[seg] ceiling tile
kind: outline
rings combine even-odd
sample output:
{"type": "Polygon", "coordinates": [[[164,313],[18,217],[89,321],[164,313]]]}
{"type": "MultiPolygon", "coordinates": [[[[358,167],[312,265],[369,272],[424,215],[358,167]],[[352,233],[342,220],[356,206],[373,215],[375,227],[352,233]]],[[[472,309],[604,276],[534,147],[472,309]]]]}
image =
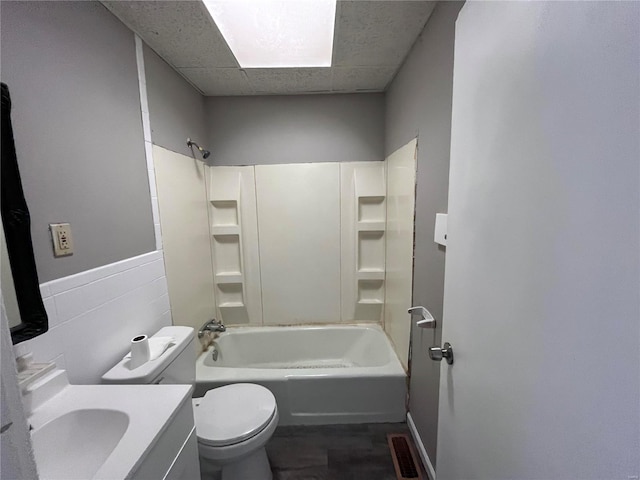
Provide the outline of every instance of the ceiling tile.
{"type": "Polygon", "coordinates": [[[321,92],[330,92],[332,81],[332,68],[283,68],[281,69],[246,69],[245,72],[253,89],[256,94],[287,94],[321,92]]]}
{"type": "Polygon", "coordinates": [[[384,91],[387,85],[392,79],[396,71],[395,67],[333,67],[333,77],[332,88],[334,92],[380,91],[384,91]]]}
{"type": "Polygon", "coordinates": [[[141,37],[149,46],[174,67],[238,67],[236,60],[202,2],[198,1],[103,1],[102,3],[115,15],[141,37]]]}
{"type": "Polygon", "coordinates": [[[339,1],[338,6],[334,43],[333,66],[399,66],[425,25],[436,3],[432,1],[356,1],[339,1]]]}
{"type": "Polygon", "coordinates": [[[223,95],[289,94],[323,92],[384,91],[426,23],[436,2],[421,0],[362,0],[338,1],[337,8],[332,68],[241,69],[202,2],[183,0],[104,1],[103,4],[136,33],[154,50],[195,85],[206,95],[223,95]]]}
{"type": "Polygon", "coordinates": [[[187,78],[205,95],[219,96],[250,95],[254,93],[243,71],[236,68],[178,68],[179,72],[187,78]]]}

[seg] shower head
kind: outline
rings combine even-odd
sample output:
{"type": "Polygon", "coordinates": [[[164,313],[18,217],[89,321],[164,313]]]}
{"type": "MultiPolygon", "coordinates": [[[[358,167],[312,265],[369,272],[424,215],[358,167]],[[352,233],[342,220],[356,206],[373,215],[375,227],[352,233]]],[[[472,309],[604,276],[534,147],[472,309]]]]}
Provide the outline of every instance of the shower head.
{"type": "Polygon", "coordinates": [[[189,138],[187,138],[187,146],[191,148],[194,146],[199,150],[201,154],[203,159],[207,159],[210,155],[210,151],[206,150],[201,147],[195,142],[194,142],[189,138]]]}

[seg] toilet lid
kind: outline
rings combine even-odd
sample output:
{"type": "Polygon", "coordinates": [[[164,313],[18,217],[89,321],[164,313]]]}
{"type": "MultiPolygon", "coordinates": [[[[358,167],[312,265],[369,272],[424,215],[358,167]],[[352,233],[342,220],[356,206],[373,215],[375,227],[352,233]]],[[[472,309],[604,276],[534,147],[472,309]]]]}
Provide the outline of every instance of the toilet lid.
{"type": "Polygon", "coordinates": [[[264,429],[274,416],[276,409],[276,403],[274,395],[266,388],[259,385],[240,383],[217,388],[210,390],[200,399],[194,399],[194,411],[197,436],[200,442],[212,446],[221,446],[230,445],[241,442],[255,435],[264,429]]]}

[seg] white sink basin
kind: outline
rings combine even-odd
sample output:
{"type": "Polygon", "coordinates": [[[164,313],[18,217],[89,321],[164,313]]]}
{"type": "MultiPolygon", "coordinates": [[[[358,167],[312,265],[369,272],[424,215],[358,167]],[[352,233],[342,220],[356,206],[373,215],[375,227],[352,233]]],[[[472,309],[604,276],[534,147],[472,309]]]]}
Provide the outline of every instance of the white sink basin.
{"type": "Polygon", "coordinates": [[[32,432],[32,438],[35,456],[41,478],[65,478],[71,480],[84,480],[92,478],[111,454],[124,435],[129,424],[129,418],[127,414],[117,410],[97,409],[81,409],[69,412],[52,420],[32,432]],[[66,459],[61,463],[60,458],[66,459]]]}
{"type": "Polygon", "coordinates": [[[34,386],[23,396],[29,415],[28,420],[33,430],[31,434],[35,458],[40,480],[88,480],[92,479],[121,480],[134,478],[161,437],[163,432],[176,416],[186,401],[190,407],[191,385],[69,385],[63,371],[58,371],[34,386]]]}

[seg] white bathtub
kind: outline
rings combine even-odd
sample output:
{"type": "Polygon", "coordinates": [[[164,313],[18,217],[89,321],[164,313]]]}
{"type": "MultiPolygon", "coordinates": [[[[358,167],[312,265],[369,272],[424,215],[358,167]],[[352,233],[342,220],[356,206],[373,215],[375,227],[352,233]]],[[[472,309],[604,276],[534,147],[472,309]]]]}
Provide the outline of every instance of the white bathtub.
{"type": "Polygon", "coordinates": [[[386,335],[378,325],[350,326],[247,327],[230,328],[217,339],[214,345],[199,357],[196,364],[196,396],[201,396],[209,389],[233,383],[248,382],[260,384],[270,389],[276,397],[281,425],[387,422],[405,421],[406,375],[386,335]],[[211,357],[214,346],[218,352],[217,362],[211,357]]]}

